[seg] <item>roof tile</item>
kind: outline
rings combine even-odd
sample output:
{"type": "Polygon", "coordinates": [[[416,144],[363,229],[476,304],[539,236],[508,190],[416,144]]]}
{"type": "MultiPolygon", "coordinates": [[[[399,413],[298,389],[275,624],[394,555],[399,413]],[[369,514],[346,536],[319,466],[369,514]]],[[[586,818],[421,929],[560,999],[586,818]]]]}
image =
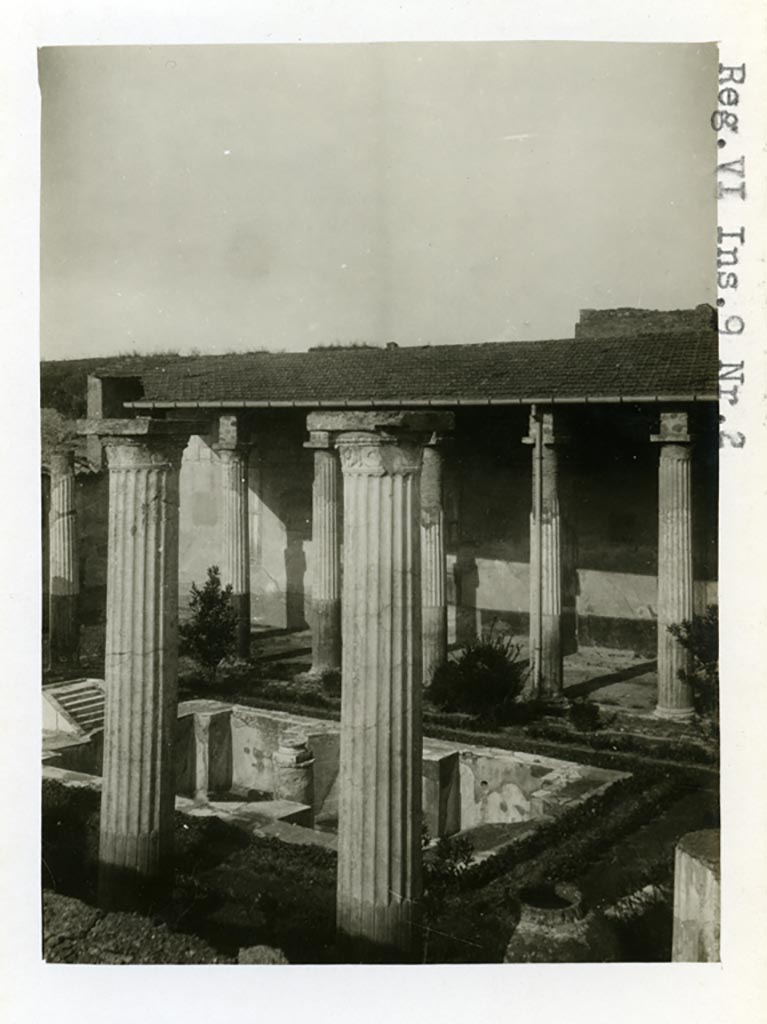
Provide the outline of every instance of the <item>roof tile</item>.
{"type": "Polygon", "coordinates": [[[677,332],[636,337],[586,338],[530,342],[512,342],[384,349],[359,348],[316,350],[303,353],[256,353],[170,359],[163,366],[155,362],[142,368],[145,401],[160,403],[181,402],[289,402],[299,404],[342,402],[359,404],[424,400],[452,402],[463,401],[597,398],[639,396],[716,396],[718,374],[718,348],[716,332],[680,336],[677,332]]]}

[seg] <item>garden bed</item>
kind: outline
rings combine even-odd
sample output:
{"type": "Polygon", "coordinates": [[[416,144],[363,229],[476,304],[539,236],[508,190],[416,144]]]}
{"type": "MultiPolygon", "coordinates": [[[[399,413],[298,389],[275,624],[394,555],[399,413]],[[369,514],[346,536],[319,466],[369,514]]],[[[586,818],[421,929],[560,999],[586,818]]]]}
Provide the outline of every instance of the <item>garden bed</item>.
{"type": "MultiPolygon", "coordinates": [[[[423,713],[424,736],[472,744],[482,744],[527,753],[535,753],[611,769],[630,770],[644,762],[671,768],[700,768],[712,772],[718,771],[719,747],[695,725],[682,729],[664,722],[614,714],[600,723],[600,728],[591,730],[578,729],[565,719],[542,713],[525,724],[509,725],[492,724],[482,717],[456,712],[450,713],[438,711],[425,702],[423,713]]],[[[180,699],[216,699],[256,708],[331,720],[340,721],[340,698],[327,694],[320,682],[253,677],[243,674],[224,677],[218,686],[210,686],[193,674],[179,680],[180,699]]]]}
{"type": "MultiPolygon", "coordinates": [[[[576,881],[593,904],[607,906],[649,883],[670,883],[675,843],[684,832],[717,824],[717,794],[713,784],[702,785],[688,773],[645,772],[615,783],[605,795],[589,800],[462,873],[459,883],[445,888],[431,918],[426,922],[428,962],[499,962],[517,920],[516,894],[524,887],[546,881],[576,881]]],[[[152,907],[152,924],[163,928],[158,948],[171,950],[155,962],[190,962],[188,950],[199,949],[200,962],[231,962],[241,947],[264,944],[282,949],[291,963],[344,963],[334,940],[336,854],[318,847],[289,845],[274,839],[257,838],[214,818],[195,819],[176,814],[176,882],[162,905],[152,907]]],[[[43,888],[76,897],[95,906],[98,829],[98,793],[46,781],[43,786],[43,888]]],[[[663,905],[650,936],[630,928],[625,935],[626,960],[664,959],[670,939],[671,905],[663,905]]],[[[91,936],[89,956],[98,958],[91,936]]]]}

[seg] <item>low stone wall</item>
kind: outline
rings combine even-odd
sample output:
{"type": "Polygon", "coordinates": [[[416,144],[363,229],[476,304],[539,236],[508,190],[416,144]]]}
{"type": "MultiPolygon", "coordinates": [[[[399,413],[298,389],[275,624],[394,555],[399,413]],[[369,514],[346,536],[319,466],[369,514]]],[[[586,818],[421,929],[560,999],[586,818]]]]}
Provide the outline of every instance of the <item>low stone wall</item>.
{"type": "MultiPolygon", "coordinates": [[[[275,792],[274,756],[284,743],[297,735],[304,739],[313,757],[313,819],[318,824],[332,829],[338,817],[338,785],[340,750],[340,723],[210,700],[194,700],[180,703],[175,741],[176,794],[203,803],[219,794],[238,793],[244,801],[275,792]]],[[[485,824],[510,824],[548,818],[604,789],[624,774],[590,766],[491,747],[463,745],[444,740],[426,739],[423,744],[422,787],[424,821],[433,839],[485,824]]],[[[45,756],[54,768],[97,776],[101,773],[102,737],[100,732],[79,743],[68,737],[47,740],[45,756]]]]}
{"type": "Polygon", "coordinates": [[[272,793],[274,789],[273,757],[288,734],[298,732],[305,738],[314,758],[314,808],[316,820],[337,818],[338,795],[337,791],[340,750],[340,729],[338,723],[302,717],[275,711],[266,711],[233,705],[230,718],[232,762],[232,786],[240,790],[253,790],[272,793]]]}
{"type": "MultiPolygon", "coordinates": [[[[514,823],[553,816],[563,808],[611,784],[621,773],[498,748],[461,745],[447,741],[426,739],[423,746],[423,806],[426,825],[434,838],[483,824],[514,823]]],[[[208,759],[211,790],[230,787],[238,792],[272,793],[274,789],[273,757],[287,736],[298,733],[305,738],[314,758],[314,817],[320,823],[332,823],[338,817],[338,781],[340,750],[340,723],[279,712],[196,700],[180,705],[180,728],[177,737],[178,793],[203,796],[199,764],[208,759]],[[218,721],[216,728],[210,727],[207,732],[193,722],[201,716],[218,721]],[[225,725],[228,715],[229,735],[225,725]]]]}

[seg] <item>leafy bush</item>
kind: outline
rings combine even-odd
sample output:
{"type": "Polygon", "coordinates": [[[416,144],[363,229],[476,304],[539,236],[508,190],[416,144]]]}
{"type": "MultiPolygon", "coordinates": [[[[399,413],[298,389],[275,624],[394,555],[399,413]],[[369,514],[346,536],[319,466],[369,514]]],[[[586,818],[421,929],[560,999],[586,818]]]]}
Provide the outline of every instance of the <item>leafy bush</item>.
{"type": "Polygon", "coordinates": [[[509,636],[492,635],[470,643],[458,654],[436,669],[427,695],[433,704],[442,711],[470,713],[491,720],[504,720],[523,688],[526,668],[518,660],[520,649],[509,636]]]}
{"type": "Polygon", "coordinates": [[[237,630],[237,615],[231,601],[232,591],[231,585],[222,588],[219,567],[213,566],[208,569],[206,582],[201,589],[193,582],[190,592],[190,618],[179,626],[182,652],[194,658],[205,671],[210,683],[215,683],[218,667],[223,659],[233,656],[236,648],[237,630]]]}
{"type": "Polygon", "coordinates": [[[692,656],[692,671],[679,670],[680,679],[691,685],[696,709],[700,714],[716,716],[718,712],[719,700],[719,638],[718,607],[712,605],[707,608],[704,615],[670,625],[667,630],[692,656]]]}
{"type": "Polygon", "coordinates": [[[325,672],[322,678],[322,685],[325,692],[329,697],[339,698],[341,695],[341,674],[338,670],[325,672]]]}
{"type": "Polygon", "coordinates": [[[568,709],[568,717],[573,726],[580,732],[592,732],[602,727],[601,712],[597,704],[584,697],[578,697],[573,700],[568,709]]]}
{"type": "Polygon", "coordinates": [[[467,836],[441,837],[433,849],[428,849],[430,842],[430,835],[427,826],[422,824],[421,841],[423,853],[423,881],[422,904],[425,927],[423,949],[423,960],[427,961],[430,932],[430,924],[444,908],[446,901],[459,893],[461,880],[471,865],[473,850],[472,842],[467,836]]]}

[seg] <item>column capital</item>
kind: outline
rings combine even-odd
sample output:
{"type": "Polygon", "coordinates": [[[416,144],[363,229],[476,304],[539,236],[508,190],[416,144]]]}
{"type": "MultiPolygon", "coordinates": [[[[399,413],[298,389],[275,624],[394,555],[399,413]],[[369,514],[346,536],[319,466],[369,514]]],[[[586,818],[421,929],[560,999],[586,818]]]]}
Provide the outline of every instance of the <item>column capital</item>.
{"type": "Polygon", "coordinates": [[[659,433],[649,435],[651,442],[665,444],[689,444],[695,439],[689,431],[689,417],[687,412],[683,410],[666,410],[660,412],[659,433]]]}
{"type": "Polygon", "coordinates": [[[332,433],[327,430],[311,430],[309,440],[303,443],[303,447],[307,449],[320,450],[332,450],[334,447],[334,438],[332,433]]]}
{"type": "Polygon", "coordinates": [[[342,469],[344,476],[354,475],[373,476],[408,476],[416,474],[420,470],[422,446],[410,438],[398,438],[365,431],[348,431],[338,435],[336,442],[340,455],[342,469]]]}
{"type": "Polygon", "coordinates": [[[77,433],[89,437],[97,437],[110,456],[110,466],[116,465],[122,458],[126,460],[126,469],[131,462],[139,463],[143,453],[143,463],[148,458],[154,462],[180,457],[190,436],[194,434],[204,434],[209,428],[209,421],[204,419],[184,420],[159,420],[146,416],[138,416],[131,420],[104,419],[78,420],[77,433]],[[125,454],[120,458],[114,454],[120,449],[125,454]],[[133,456],[128,456],[128,450],[133,450],[133,456]]]}
{"type": "Polygon", "coordinates": [[[62,475],[74,472],[74,445],[63,444],[56,445],[50,453],[50,459],[49,466],[51,475],[62,475]]]}
{"type": "Polygon", "coordinates": [[[322,411],[308,414],[307,427],[311,438],[304,446],[317,450],[337,448],[340,453],[344,475],[357,474],[376,476],[414,474],[420,467],[422,446],[435,444],[454,427],[454,415],[448,412],[397,410],[339,410],[326,412],[322,411]]]}
{"type": "Polygon", "coordinates": [[[454,440],[454,435],[452,432],[440,431],[433,431],[429,438],[424,442],[424,446],[439,451],[444,451],[454,440]]]}
{"type": "Polygon", "coordinates": [[[364,432],[375,434],[395,440],[411,438],[421,444],[427,443],[433,435],[451,432],[454,428],[454,413],[428,410],[342,410],[313,412],[307,416],[307,430],[311,433],[329,434],[331,442],[335,442],[340,434],[364,432]]]}
{"type": "Polygon", "coordinates": [[[540,423],[543,444],[550,447],[557,445],[565,445],[572,439],[569,434],[561,430],[561,416],[555,413],[553,409],[547,409],[529,413],[529,434],[521,439],[523,444],[534,445],[536,441],[537,428],[540,423]]]}
{"type": "Polygon", "coordinates": [[[252,442],[249,432],[242,427],[241,418],[236,414],[226,414],[218,417],[214,425],[211,448],[220,455],[230,452],[244,457],[249,452],[252,442]]]}

